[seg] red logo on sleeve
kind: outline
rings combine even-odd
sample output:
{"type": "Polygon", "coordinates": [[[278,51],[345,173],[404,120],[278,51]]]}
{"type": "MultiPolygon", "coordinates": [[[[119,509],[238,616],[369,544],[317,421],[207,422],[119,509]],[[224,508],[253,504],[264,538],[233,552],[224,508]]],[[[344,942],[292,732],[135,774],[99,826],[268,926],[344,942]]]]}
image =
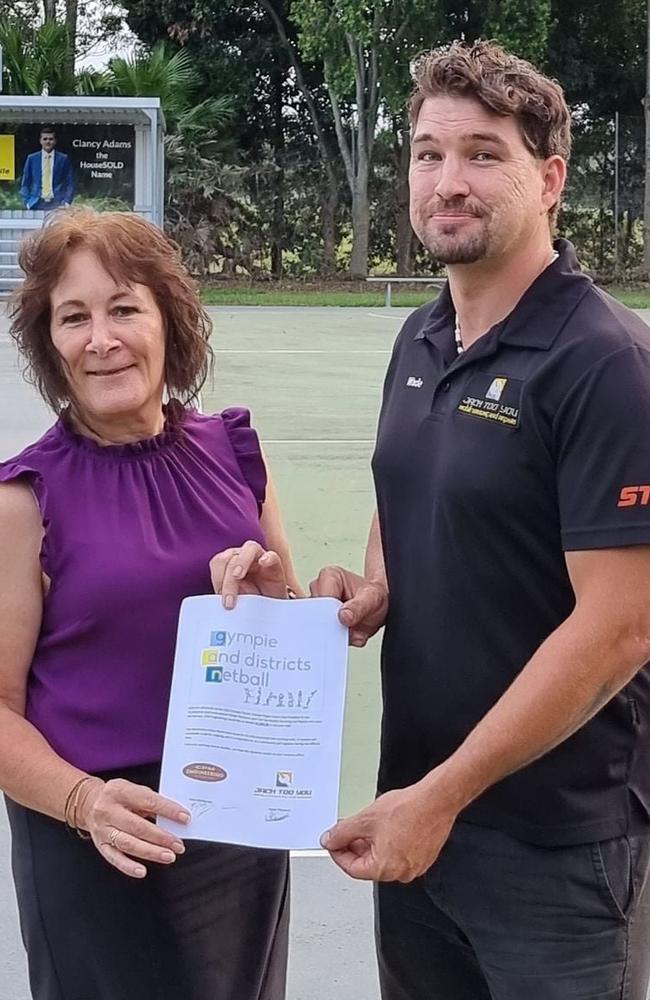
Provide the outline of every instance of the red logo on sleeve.
{"type": "Polygon", "coordinates": [[[650,485],[641,485],[637,486],[626,486],[621,489],[617,506],[620,507],[647,506],[650,502],[650,485]]]}

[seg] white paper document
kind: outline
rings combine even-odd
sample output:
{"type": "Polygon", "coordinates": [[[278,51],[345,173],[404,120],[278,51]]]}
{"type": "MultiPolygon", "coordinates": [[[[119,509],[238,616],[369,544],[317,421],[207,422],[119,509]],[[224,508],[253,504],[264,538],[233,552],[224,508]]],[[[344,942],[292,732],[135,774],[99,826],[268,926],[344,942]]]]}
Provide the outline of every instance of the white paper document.
{"type": "Polygon", "coordinates": [[[337,820],[343,717],[347,671],[348,631],[338,620],[339,601],[329,598],[282,600],[243,595],[231,612],[223,609],[220,596],[189,597],[182,602],[161,774],[160,793],[186,806],[192,817],[187,827],[159,818],[160,825],[182,837],[269,848],[293,849],[318,847],[320,834],[337,820]]]}

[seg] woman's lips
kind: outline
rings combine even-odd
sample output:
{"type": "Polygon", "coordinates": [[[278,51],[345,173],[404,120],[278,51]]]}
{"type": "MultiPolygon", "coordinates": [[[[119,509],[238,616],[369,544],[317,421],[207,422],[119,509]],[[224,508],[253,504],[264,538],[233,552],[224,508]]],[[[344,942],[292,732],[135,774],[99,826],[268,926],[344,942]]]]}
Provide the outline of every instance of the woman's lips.
{"type": "Polygon", "coordinates": [[[92,371],[87,374],[97,377],[104,377],[116,375],[128,370],[135,366],[132,364],[130,364],[119,368],[103,371],[92,371]]]}

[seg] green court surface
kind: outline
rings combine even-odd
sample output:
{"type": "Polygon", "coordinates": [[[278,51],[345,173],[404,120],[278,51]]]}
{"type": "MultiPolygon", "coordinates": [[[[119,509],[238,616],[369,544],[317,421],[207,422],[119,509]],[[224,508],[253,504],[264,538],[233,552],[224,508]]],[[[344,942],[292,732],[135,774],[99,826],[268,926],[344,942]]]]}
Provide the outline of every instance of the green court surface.
{"type": "MultiPolygon", "coordinates": [[[[251,408],[279,494],[282,509],[301,581],[306,585],[324,564],[338,563],[359,571],[374,502],[370,466],[382,382],[395,336],[407,312],[403,310],[321,309],[210,309],[215,325],[213,342],[216,353],[214,385],[202,395],[205,412],[240,403],[251,408]]],[[[341,803],[341,815],[346,815],[370,801],[374,792],[379,724],[379,643],[375,639],[365,651],[351,650],[345,730],[341,803]]]]}

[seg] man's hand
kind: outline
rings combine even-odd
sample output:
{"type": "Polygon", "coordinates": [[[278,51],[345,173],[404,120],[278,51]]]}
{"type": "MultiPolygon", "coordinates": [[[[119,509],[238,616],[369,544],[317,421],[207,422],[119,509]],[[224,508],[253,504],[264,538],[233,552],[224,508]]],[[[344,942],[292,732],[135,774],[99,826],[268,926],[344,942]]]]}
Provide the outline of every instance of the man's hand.
{"type": "Polygon", "coordinates": [[[344,602],[339,611],[339,619],[350,631],[350,644],[357,647],[363,647],[369,639],[384,625],[388,609],[388,591],[386,585],[368,579],[338,566],[330,566],[321,570],[317,579],[310,584],[310,592],[313,597],[334,597],[344,602]]]}
{"type": "Polygon", "coordinates": [[[210,572],[215,593],[222,595],[223,606],[228,609],[233,609],[240,594],[250,594],[281,598],[287,598],[287,582],[282,562],[279,555],[274,551],[266,550],[256,541],[247,541],[239,548],[230,548],[215,555],[210,562],[210,572]]]}
{"type": "Polygon", "coordinates": [[[448,838],[458,813],[457,805],[444,794],[436,794],[430,783],[437,772],[432,772],[425,780],[407,788],[391,791],[382,795],[372,804],[354,816],[340,821],[321,838],[321,845],[326,848],[337,865],[351,877],[363,880],[409,882],[425,873],[436,860],[448,838]]]}

